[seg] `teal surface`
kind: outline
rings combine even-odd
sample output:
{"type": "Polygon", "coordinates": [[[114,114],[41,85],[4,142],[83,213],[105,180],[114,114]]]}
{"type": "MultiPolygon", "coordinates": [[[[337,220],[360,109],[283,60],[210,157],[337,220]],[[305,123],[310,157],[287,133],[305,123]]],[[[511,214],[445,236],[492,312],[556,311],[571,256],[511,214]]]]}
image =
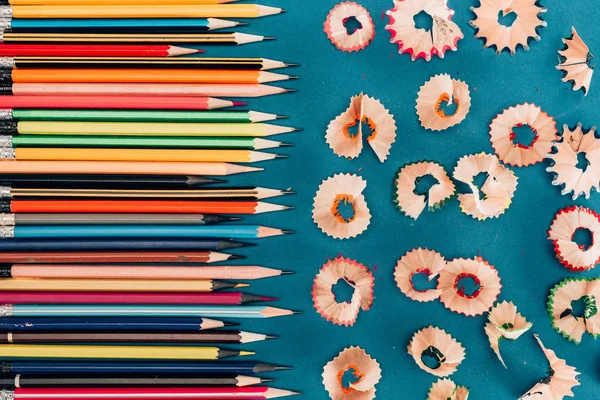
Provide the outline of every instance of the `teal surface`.
{"type": "MultiPolygon", "coordinates": [[[[374,42],[362,52],[349,54],[335,49],[322,31],[323,23],[335,0],[263,1],[267,5],[281,5],[289,10],[286,14],[254,21],[243,31],[277,36],[276,42],[207,50],[206,56],[231,54],[268,57],[303,64],[291,73],[301,75],[301,80],[280,85],[297,88],[299,93],[252,100],[249,106],[258,111],[291,115],[290,124],[305,128],[304,132],[282,135],[279,139],[296,143],[288,159],[264,162],[265,172],[233,178],[231,182],[280,188],[293,187],[299,194],[275,201],[296,206],[294,211],[251,217],[248,221],[297,230],[294,236],[266,239],[258,247],[242,251],[249,256],[247,262],[295,270],[298,274],[251,284],[253,293],[281,296],[280,306],[302,310],[303,315],[272,320],[242,322],[243,329],[282,335],[280,341],[243,346],[257,351],[260,360],[293,365],[296,370],[271,375],[277,379],[275,386],[303,391],[302,399],[321,400],[329,398],[321,382],[322,367],[348,345],[359,345],[380,363],[384,374],[377,388],[377,399],[425,399],[435,377],[418,368],[405,349],[414,331],[435,324],[453,335],[466,349],[466,358],[451,379],[472,389],[470,399],[516,400],[546,374],[548,366],[531,333],[538,333],[545,344],[581,372],[579,386],[573,389],[577,400],[600,398],[600,343],[585,335],[580,346],[569,342],[552,329],[545,309],[549,289],[565,277],[574,275],[560,265],[545,234],[556,211],[570,204],[585,204],[600,211],[600,194],[574,202],[552,185],[546,162],[517,170],[519,185],[511,208],[500,218],[481,222],[461,213],[457,201],[413,221],[401,214],[392,204],[392,180],[399,166],[426,158],[440,162],[450,171],[462,155],[492,151],[488,136],[488,123],[506,107],[531,101],[556,118],[559,126],[581,122],[587,127],[600,123],[600,76],[595,77],[588,97],[561,82],[561,73],[555,69],[562,37],[569,36],[573,24],[594,53],[600,53],[597,3],[589,1],[544,0],[548,27],[541,30],[541,42],[532,42],[530,52],[519,50],[515,57],[484,48],[467,22],[474,16],[469,9],[476,0],[449,0],[449,4],[456,12],[454,19],[466,35],[455,52],[449,52],[443,60],[411,62],[408,55],[398,55],[396,46],[391,44],[381,12],[392,7],[392,0],[361,0],[370,12],[377,27],[374,42]],[[408,250],[420,246],[438,250],[448,258],[482,256],[498,269],[503,285],[500,299],[513,300],[525,317],[534,323],[533,330],[514,342],[503,342],[501,350],[509,369],[503,367],[490,348],[484,329],[485,317],[470,318],[450,312],[440,302],[417,303],[404,296],[395,285],[392,272],[398,258],[408,250]],[[324,262],[340,253],[371,267],[376,275],[375,300],[371,310],[360,314],[355,326],[348,328],[335,326],[320,318],[312,307],[311,292],[313,278],[324,262]],[[335,156],[323,139],[328,122],[347,108],[350,97],[362,91],[381,100],[393,113],[398,123],[398,136],[387,161],[381,164],[367,147],[358,159],[348,160],[335,156]],[[365,196],[372,213],[370,229],[355,239],[340,241],[324,235],[311,220],[312,200],[321,181],[339,172],[359,173],[368,183],[365,196]],[[432,74],[448,73],[469,83],[473,105],[464,123],[437,134],[421,128],[414,109],[417,90],[432,74]]],[[[598,268],[583,275],[598,276],[598,268]]]]}

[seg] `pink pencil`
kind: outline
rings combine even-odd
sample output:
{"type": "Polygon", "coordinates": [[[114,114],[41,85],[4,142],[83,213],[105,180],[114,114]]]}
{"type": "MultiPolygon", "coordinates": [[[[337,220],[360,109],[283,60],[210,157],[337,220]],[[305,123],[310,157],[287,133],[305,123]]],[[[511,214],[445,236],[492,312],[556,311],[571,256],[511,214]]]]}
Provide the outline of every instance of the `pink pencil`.
{"type": "Polygon", "coordinates": [[[253,280],[278,276],[289,272],[257,266],[172,266],[168,267],[158,266],[104,265],[99,266],[71,264],[46,264],[42,265],[32,264],[14,264],[0,269],[4,276],[9,275],[13,278],[38,278],[67,279],[137,279],[160,280],[183,279],[198,279],[205,280],[209,279],[228,280],[253,280]]]}
{"type": "Polygon", "coordinates": [[[98,96],[114,95],[127,96],[198,96],[221,97],[259,97],[295,91],[295,90],[260,84],[148,84],[142,83],[138,84],[106,83],[12,83],[12,93],[17,96],[46,96],[50,95],[61,96],[91,95],[98,96]]]}

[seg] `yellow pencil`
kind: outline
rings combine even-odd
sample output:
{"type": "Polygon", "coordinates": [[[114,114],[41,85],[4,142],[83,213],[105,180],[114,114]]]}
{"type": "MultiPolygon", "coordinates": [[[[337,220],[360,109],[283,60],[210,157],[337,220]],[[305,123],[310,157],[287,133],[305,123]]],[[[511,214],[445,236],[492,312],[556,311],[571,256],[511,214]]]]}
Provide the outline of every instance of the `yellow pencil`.
{"type": "Polygon", "coordinates": [[[0,358],[64,358],[87,359],[161,359],[184,360],[216,360],[229,357],[253,355],[253,352],[221,349],[217,347],[175,346],[113,346],[91,345],[38,345],[16,344],[0,345],[0,358]]]}
{"type": "Polygon", "coordinates": [[[91,5],[19,5],[3,7],[3,17],[8,18],[41,18],[45,19],[66,18],[256,18],[264,16],[278,14],[285,11],[280,8],[271,7],[253,4],[206,4],[202,5],[186,4],[145,4],[142,8],[138,5],[102,5],[95,4],[91,5]]]}
{"type": "Polygon", "coordinates": [[[0,151],[0,156],[5,159],[13,159],[27,161],[116,161],[165,162],[230,162],[251,163],[286,157],[283,155],[246,150],[209,150],[151,149],[92,148],[17,148],[0,151]]]}
{"type": "Polygon", "coordinates": [[[10,126],[4,126],[1,133],[8,134],[31,134],[54,135],[98,135],[121,136],[212,136],[221,137],[225,136],[246,137],[263,137],[292,132],[299,129],[282,126],[260,123],[198,123],[176,122],[100,122],[52,121],[20,121],[10,126]]]}

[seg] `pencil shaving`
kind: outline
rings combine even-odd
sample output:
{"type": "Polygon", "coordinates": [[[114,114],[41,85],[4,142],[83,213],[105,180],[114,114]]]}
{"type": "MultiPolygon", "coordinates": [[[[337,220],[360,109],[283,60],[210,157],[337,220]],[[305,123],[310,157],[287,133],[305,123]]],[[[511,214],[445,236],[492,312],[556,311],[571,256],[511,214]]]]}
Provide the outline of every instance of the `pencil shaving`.
{"type": "Polygon", "coordinates": [[[464,213],[473,217],[479,220],[484,220],[490,218],[497,218],[509,208],[517,186],[517,178],[514,173],[502,165],[496,156],[484,153],[480,153],[462,157],[458,162],[454,170],[454,179],[468,185],[472,193],[458,195],[461,209],[464,213]],[[474,180],[476,176],[481,173],[486,173],[487,177],[480,189],[475,185],[474,180]],[[480,196],[480,190],[483,195],[483,197],[480,196]]]}
{"type": "Polygon", "coordinates": [[[583,41],[576,31],[572,26],[572,34],[570,38],[563,38],[564,48],[558,51],[560,58],[560,62],[556,68],[563,73],[562,81],[571,83],[573,91],[582,90],[585,96],[587,96],[594,70],[591,61],[594,57],[590,52],[588,47],[583,41]]]}
{"type": "Polygon", "coordinates": [[[500,160],[506,164],[519,167],[532,165],[542,161],[551,150],[553,141],[558,139],[556,124],[554,119],[534,104],[525,103],[506,109],[494,119],[490,125],[490,139],[495,152],[500,160]],[[513,129],[528,126],[534,135],[528,144],[519,143],[513,129]]]}
{"type": "Polygon", "coordinates": [[[434,76],[421,87],[418,96],[416,104],[416,111],[422,126],[427,129],[436,131],[440,131],[456,125],[463,121],[468,113],[471,105],[471,100],[468,86],[465,82],[451,78],[449,74],[440,74],[434,76]],[[457,109],[452,113],[446,114],[445,110],[442,108],[444,104],[455,105],[457,109]]]}
{"type": "Polygon", "coordinates": [[[420,274],[427,276],[429,281],[431,281],[436,278],[446,265],[446,261],[442,255],[435,251],[431,250],[418,248],[407,252],[397,263],[394,274],[397,285],[405,295],[414,300],[421,302],[426,302],[435,300],[439,298],[441,294],[441,290],[437,289],[432,289],[420,290],[416,289],[412,281],[413,277],[420,274]]]}
{"type": "Polygon", "coordinates": [[[408,352],[413,358],[420,368],[429,373],[439,377],[445,377],[450,375],[455,372],[457,368],[465,357],[465,351],[461,344],[457,342],[454,338],[443,330],[437,327],[429,326],[418,331],[414,334],[408,346],[408,352]],[[434,368],[428,367],[422,359],[432,359],[437,362],[434,368]]]}
{"type": "Polygon", "coordinates": [[[532,323],[528,322],[517,310],[516,306],[511,302],[505,301],[495,305],[489,313],[487,322],[485,327],[485,331],[490,342],[490,346],[506,369],[506,365],[501,355],[499,347],[500,341],[503,339],[515,340],[532,327],[532,323]]]}
{"type": "Polygon", "coordinates": [[[519,45],[525,50],[529,50],[529,41],[533,39],[539,41],[538,29],[548,24],[539,15],[546,12],[545,8],[539,7],[538,0],[480,0],[480,6],[471,8],[476,18],[469,23],[476,29],[475,37],[484,40],[484,48],[495,47],[498,55],[507,48],[513,56],[515,54],[519,45]],[[500,21],[507,17],[506,24],[500,21]],[[514,18],[514,22],[510,23],[510,18],[514,18]]]}
{"type": "Polygon", "coordinates": [[[326,141],[335,154],[341,157],[355,158],[362,152],[363,143],[362,124],[368,124],[371,133],[366,139],[380,161],[384,162],[388,157],[390,149],[396,138],[396,124],[395,119],[379,100],[362,93],[353,97],[347,110],[329,124],[326,135],[326,141]],[[358,124],[356,134],[351,134],[350,129],[358,124]]]}
{"type": "Polygon", "coordinates": [[[481,315],[492,307],[498,296],[502,287],[497,270],[481,257],[476,257],[472,259],[457,258],[447,262],[446,266],[440,273],[437,289],[442,291],[440,299],[444,305],[452,311],[469,316],[481,315]],[[468,280],[472,283],[472,291],[465,287],[468,280]]]}
{"type": "Polygon", "coordinates": [[[381,369],[376,360],[359,347],[349,347],[340,352],[338,356],[325,365],[323,375],[323,383],[332,400],[370,400],[375,398],[376,386],[381,378],[381,369]],[[344,385],[343,378],[347,372],[351,372],[356,380],[348,386],[344,385]]]}
{"type": "Polygon", "coordinates": [[[324,265],[315,278],[312,293],[314,306],[318,313],[325,319],[337,325],[348,326],[352,326],[356,321],[360,309],[365,310],[370,309],[374,298],[373,294],[374,278],[370,270],[365,266],[355,261],[341,257],[338,257],[329,261],[324,265]],[[353,287],[354,291],[350,302],[338,302],[336,299],[332,289],[340,280],[343,280],[353,287]]]}
{"type": "Polygon", "coordinates": [[[575,272],[579,272],[592,269],[600,262],[600,216],[594,211],[581,206],[571,206],[560,210],[556,215],[548,231],[548,239],[552,241],[557,258],[565,267],[575,272]],[[593,237],[590,246],[580,245],[573,239],[578,230],[585,230],[593,237]]]}
{"type": "Polygon", "coordinates": [[[411,218],[416,220],[426,208],[430,211],[434,211],[442,207],[455,193],[455,187],[444,168],[438,163],[427,161],[414,163],[403,166],[399,171],[394,182],[395,186],[394,201],[402,212],[411,218]],[[434,178],[437,182],[429,188],[426,194],[417,194],[416,191],[418,182],[424,177],[429,175],[434,178]]]}
{"type": "Polygon", "coordinates": [[[566,364],[566,361],[557,357],[554,351],[545,347],[536,333],[535,337],[549,363],[549,375],[536,384],[531,390],[519,398],[521,400],[547,400],[545,399],[561,400],[566,396],[573,397],[572,388],[579,385],[577,377],[580,373],[573,367],[566,364]]]}
{"type": "Polygon", "coordinates": [[[362,193],[366,186],[366,182],[360,176],[349,174],[337,174],[322,182],[314,199],[313,208],[313,220],[324,233],[337,239],[345,239],[354,237],[360,234],[366,230],[370,222],[371,215],[363,196],[362,193]],[[345,206],[351,206],[351,212],[344,214],[339,208],[345,206]]]}
{"type": "Polygon", "coordinates": [[[443,378],[432,384],[428,396],[427,400],[467,400],[469,393],[469,389],[463,386],[458,386],[451,380],[447,378],[443,378]]]}
{"type": "Polygon", "coordinates": [[[553,186],[562,186],[561,194],[565,195],[571,193],[574,201],[580,196],[584,195],[587,200],[591,196],[592,189],[600,192],[600,140],[596,136],[596,128],[594,127],[588,130],[584,129],[581,124],[578,124],[572,131],[567,125],[564,125],[562,136],[558,140],[553,143],[553,151],[546,156],[551,161],[551,165],[545,170],[554,174],[554,178],[552,182],[553,186]],[[579,156],[584,155],[586,164],[582,169],[579,163],[579,156]]]}
{"type": "Polygon", "coordinates": [[[327,36],[334,46],[340,50],[347,52],[356,52],[363,49],[370,44],[375,35],[374,25],[371,17],[368,11],[362,6],[354,2],[343,2],[335,6],[328,15],[324,24],[324,30],[327,36]],[[356,19],[359,26],[354,32],[350,33],[345,24],[351,19],[356,19]]]}
{"type": "Polygon", "coordinates": [[[596,299],[600,298],[600,280],[579,277],[575,278],[567,278],[551,289],[547,305],[547,310],[550,316],[552,327],[565,338],[577,344],[581,342],[584,333],[587,332],[595,338],[600,334],[600,316],[598,313],[598,307],[596,299]],[[574,307],[577,302],[583,303],[583,312],[579,315],[575,315],[574,307]]]}
{"type": "Polygon", "coordinates": [[[451,19],[455,12],[448,7],[446,0],[395,0],[393,9],[386,11],[391,22],[385,27],[391,34],[390,42],[398,45],[398,54],[408,53],[413,61],[420,58],[430,61],[434,55],[443,59],[447,50],[457,51],[457,42],[464,37],[459,27],[451,19]],[[432,18],[432,30],[417,28],[414,17],[423,11],[432,18]]]}

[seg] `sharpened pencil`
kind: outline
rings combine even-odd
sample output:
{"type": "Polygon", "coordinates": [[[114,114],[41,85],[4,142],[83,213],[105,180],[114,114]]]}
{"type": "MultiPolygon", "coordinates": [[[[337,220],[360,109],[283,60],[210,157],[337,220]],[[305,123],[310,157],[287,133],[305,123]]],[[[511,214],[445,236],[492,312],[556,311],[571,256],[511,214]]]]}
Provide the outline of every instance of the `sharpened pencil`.
{"type": "MultiPolygon", "coordinates": [[[[187,305],[69,305],[55,304],[49,305],[5,304],[0,309],[0,316],[5,317],[76,317],[141,317],[145,316],[164,317],[196,317],[246,319],[262,319],[286,316],[296,314],[296,312],[289,310],[266,306],[209,306],[187,305]]],[[[1,286],[9,286],[5,283],[13,280],[9,279],[0,282],[1,286]]],[[[40,280],[41,282],[48,281],[58,282],[60,280],[40,280]]]]}
{"type": "Polygon", "coordinates": [[[235,361],[203,362],[134,362],[128,361],[114,362],[98,361],[94,362],[72,361],[44,361],[14,360],[0,362],[0,368],[4,373],[23,374],[103,374],[107,373],[112,374],[116,373],[129,375],[137,373],[160,374],[240,374],[251,375],[292,369],[288,367],[257,362],[235,361]]]}
{"type": "Polygon", "coordinates": [[[233,331],[220,330],[195,333],[120,333],[94,332],[67,332],[35,333],[13,332],[0,333],[0,343],[7,344],[42,344],[97,343],[115,343],[125,344],[129,343],[172,344],[210,343],[227,344],[242,344],[263,341],[275,337],[267,335],[235,330],[233,331]]]}
{"type": "Polygon", "coordinates": [[[226,239],[207,239],[199,240],[177,239],[95,239],[77,238],[79,239],[32,239],[28,240],[14,239],[4,239],[0,240],[0,251],[10,252],[23,251],[29,251],[33,252],[42,251],[52,252],[53,251],[104,251],[108,250],[117,251],[127,250],[150,251],[156,250],[167,251],[171,250],[204,251],[218,251],[249,246],[254,244],[239,242],[226,239]]]}
{"type": "MultiPolygon", "coordinates": [[[[136,251],[75,251],[71,252],[49,251],[25,251],[21,252],[5,251],[0,253],[0,262],[5,263],[29,263],[33,264],[62,263],[101,263],[105,264],[126,263],[211,263],[237,259],[244,257],[212,251],[183,251],[146,251],[142,252],[136,251]]],[[[4,241],[0,239],[0,244],[4,241]]]]}
{"type": "Polygon", "coordinates": [[[7,174],[0,170],[0,182],[4,185],[23,188],[32,187],[73,188],[75,189],[90,188],[140,189],[187,189],[201,187],[207,184],[218,183],[224,183],[227,181],[199,176],[163,175],[152,176],[144,175],[102,175],[98,174],[92,175],[67,173],[67,174],[32,175],[22,174],[7,174]]]}
{"type": "Polygon", "coordinates": [[[23,56],[68,57],[86,57],[90,56],[101,57],[170,57],[197,53],[202,51],[200,50],[168,45],[101,45],[87,44],[83,45],[61,44],[10,44],[0,43],[0,56],[5,57],[23,56]]]}
{"type": "Polygon", "coordinates": [[[238,305],[278,300],[275,298],[236,292],[192,293],[170,292],[63,292],[23,291],[18,292],[0,291],[0,304],[126,304],[185,304],[208,305],[238,305]]]}
{"type": "MultiPolygon", "coordinates": [[[[144,6],[148,4],[148,0],[1,0],[0,4],[5,5],[70,5],[74,6],[85,5],[103,5],[107,6],[116,5],[133,5],[144,6]]],[[[199,5],[208,4],[221,4],[237,2],[238,0],[168,0],[153,0],[151,4],[166,4],[164,5],[177,4],[199,5]]]]}
{"type": "MultiPolygon", "coordinates": [[[[234,221],[238,221],[242,218],[208,214],[124,214],[126,213],[104,214],[100,213],[96,214],[82,213],[84,214],[62,213],[19,213],[17,214],[0,214],[0,226],[8,226],[13,225],[17,226],[46,225],[154,225],[168,224],[189,225],[210,225],[234,221]]],[[[50,192],[53,190],[46,189],[50,192]]]]}
{"type": "MultiPolygon", "coordinates": [[[[87,332],[91,331],[116,332],[195,332],[237,325],[232,323],[219,321],[206,318],[192,318],[188,317],[182,318],[160,317],[162,318],[148,317],[133,318],[129,317],[124,318],[114,317],[100,317],[84,318],[78,317],[52,318],[13,317],[9,318],[0,318],[0,332],[52,332],[69,330],[70,331],[87,332]]],[[[164,372],[167,370],[156,370],[156,372],[164,372]]],[[[36,372],[36,370],[30,370],[27,372],[36,372]]],[[[102,372],[112,372],[110,369],[102,372]]],[[[145,370],[140,367],[140,372],[145,370]]]]}
{"type": "MultiPolygon", "coordinates": [[[[178,213],[225,214],[256,214],[280,211],[291,209],[292,207],[262,202],[250,201],[214,201],[204,200],[200,201],[190,200],[79,200],[18,200],[0,201],[0,211],[16,213],[178,213]]],[[[258,237],[264,237],[282,234],[281,231],[261,228],[253,225],[252,229],[248,229],[248,234],[258,237]]],[[[212,236],[216,237],[229,237],[227,236],[212,236]]],[[[228,233],[224,231],[219,233],[228,233]]]]}
{"type": "Polygon", "coordinates": [[[38,265],[24,264],[16,264],[5,266],[0,266],[0,276],[4,277],[21,278],[78,279],[116,279],[161,280],[206,279],[229,280],[255,280],[279,276],[286,273],[285,271],[257,266],[218,266],[212,267],[204,266],[200,267],[192,266],[170,266],[166,268],[162,266],[101,265],[97,266],[71,264],[67,265],[53,264],[38,265]]]}
{"type": "Polygon", "coordinates": [[[195,360],[214,360],[231,357],[252,355],[254,352],[221,349],[217,347],[179,346],[119,346],[97,345],[40,345],[18,344],[2,344],[0,348],[0,357],[7,358],[55,358],[98,359],[148,359],[195,360]]]}
{"type": "Polygon", "coordinates": [[[210,292],[232,288],[240,288],[250,286],[247,284],[210,280],[175,280],[163,281],[139,279],[117,279],[105,280],[83,279],[0,279],[0,290],[11,291],[94,291],[127,292],[143,291],[152,292],[210,292]]]}

